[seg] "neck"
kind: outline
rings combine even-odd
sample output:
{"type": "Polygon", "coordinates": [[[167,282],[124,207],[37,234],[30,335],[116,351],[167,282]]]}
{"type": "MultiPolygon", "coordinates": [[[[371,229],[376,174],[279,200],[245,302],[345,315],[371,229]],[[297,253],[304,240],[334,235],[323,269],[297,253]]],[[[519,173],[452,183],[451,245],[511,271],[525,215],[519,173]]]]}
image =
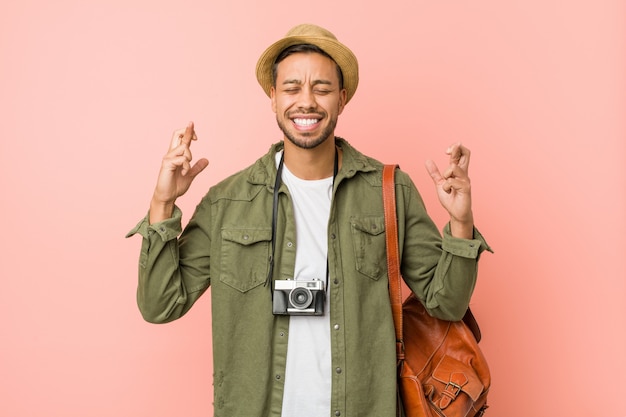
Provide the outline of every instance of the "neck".
{"type": "Polygon", "coordinates": [[[334,136],[313,149],[304,149],[296,146],[288,140],[284,140],[284,163],[292,174],[301,179],[306,180],[317,180],[332,177],[334,170],[335,153],[339,151],[339,166],[341,166],[341,153],[335,145],[334,136]]]}

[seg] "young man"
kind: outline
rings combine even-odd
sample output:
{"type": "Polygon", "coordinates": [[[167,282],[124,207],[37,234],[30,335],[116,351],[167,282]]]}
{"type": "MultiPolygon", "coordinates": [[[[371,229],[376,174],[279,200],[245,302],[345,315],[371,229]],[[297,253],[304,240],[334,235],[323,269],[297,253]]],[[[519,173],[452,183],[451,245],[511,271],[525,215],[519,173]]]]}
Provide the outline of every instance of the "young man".
{"type": "MultiPolygon", "coordinates": [[[[163,162],[148,214],[129,235],[140,233],[143,237],[139,267],[138,305],[146,321],[166,323],[183,316],[211,285],[214,368],[214,412],[216,417],[253,416],[315,417],[326,416],[352,416],[393,417],[396,411],[395,339],[388,292],[381,181],[382,164],[358,152],[346,141],[333,135],[338,118],[358,86],[358,65],[354,54],[328,31],[313,25],[299,25],[265,51],[257,65],[257,79],[269,97],[284,139],[251,166],[210,188],[181,235],[181,214],[174,201],[187,191],[193,179],[209,164],[204,158],[191,165],[190,142],[196,138],[192,124],[175,133],[163,162]]],[[[442,174],[432,162],[427,167],[450,218],[442,238],[427,213],[411,179],[400,170],[395,177],[402,271],[405,281],[434,316],[458,321],[467,309],[476,278],[478,256],[488,246],[473,226],[468,168],[470,151],[458,144],[449,147],[450,165],[442,174]]]]}

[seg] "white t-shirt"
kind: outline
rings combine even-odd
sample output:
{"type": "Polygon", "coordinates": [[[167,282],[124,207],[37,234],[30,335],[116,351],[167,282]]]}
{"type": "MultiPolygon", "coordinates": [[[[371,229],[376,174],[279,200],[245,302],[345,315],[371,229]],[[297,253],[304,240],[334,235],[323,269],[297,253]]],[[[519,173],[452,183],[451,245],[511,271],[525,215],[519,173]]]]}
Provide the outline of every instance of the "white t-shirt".
{"type": "MultiPolygon", "coordinates": [[[[330,292],[326,291],[327,295],[324,316],[290,316],[290,322],[282,417],[317,417],[330,415],[331,401],[331,364],[330,321],[328,297],[330,292]]],[[[332,195],[333,178],[312,181],[299,179],[283,165],[282,180],[289,190],[294,208],[296,231],[296,245],[295,280],[321,279],[326,285],[327,263],[327,233],[332,195]]],[[[281,160],[278,154],[277,161],[281,160]]]]}

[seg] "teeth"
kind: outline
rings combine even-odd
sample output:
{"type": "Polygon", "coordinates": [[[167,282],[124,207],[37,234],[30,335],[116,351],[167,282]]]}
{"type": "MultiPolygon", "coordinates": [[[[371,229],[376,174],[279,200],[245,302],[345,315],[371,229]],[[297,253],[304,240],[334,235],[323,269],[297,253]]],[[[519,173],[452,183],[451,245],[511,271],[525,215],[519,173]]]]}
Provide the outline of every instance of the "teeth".
{"type": "Polygon", "coordinates": [[[308,119],[296,118],[295,120],[294,118],[294,123],[300,126],[309,126],[314,124],[318,122],[318,119],[308,119]]]}

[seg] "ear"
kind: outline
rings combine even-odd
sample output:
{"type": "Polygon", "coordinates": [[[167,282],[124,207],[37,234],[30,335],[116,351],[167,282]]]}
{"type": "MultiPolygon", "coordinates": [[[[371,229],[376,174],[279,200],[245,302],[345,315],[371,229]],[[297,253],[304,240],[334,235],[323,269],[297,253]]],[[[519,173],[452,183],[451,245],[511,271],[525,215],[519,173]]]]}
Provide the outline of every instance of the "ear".
{"type": "Polygon", "coordinates": [[[347,99],[347,91],[345,88],[340,91],[340,92],[338,115],[340,115],[345,107],[345,106],[347,99]]]}
{"type": "Polygon", "coordinates": [[[271,107],[273,112],[276,113],[276,91],[274,86],[273,85],[270,89],[270,91],[271,107]]]}

